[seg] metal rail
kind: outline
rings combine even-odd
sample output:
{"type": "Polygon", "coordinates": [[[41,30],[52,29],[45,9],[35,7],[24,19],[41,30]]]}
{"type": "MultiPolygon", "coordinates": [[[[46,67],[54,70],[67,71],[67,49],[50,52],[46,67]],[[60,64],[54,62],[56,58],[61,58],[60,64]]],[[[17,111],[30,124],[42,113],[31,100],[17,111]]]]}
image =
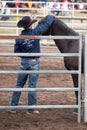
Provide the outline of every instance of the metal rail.
{"type": "MultiPolygon", "coordinates": [[[[60,74],[58,73],[63,74],[78,74],[79,76],[78,82],[79,84],[77,88],[78,89],[66,88],[61,88],[60,90],[60,88],[56,90],[51,88],[47,89],[48,88],[37,89],[37,91],[64,91],[64,90],[67,91],[78,91],[78,104],[76,105],[43,105],[27,106],[22,106],[24,105],[20,106],[0,106],[0,109],[22,109],[37,108],[45,109],[49,108],[47,109],[56,108],[77,108],[78,110],[78,123],[82,122],[81,121],[81,89],[80,91],[81,87],[81,47],[82,49],[81,44],[81,36],[67,36],[69,37],[65,36],[5,36],[1,35],[0,38],[1,39],[18,39],[29,38],[33,39],[34,38],[39,39],[37,38],[41,39],[45,39],[43,38],[48,39],[72,39],[70,38],[74,39],[78,39],[80,41],[78,47],[79,45],[79,50],[78,54],[76,53],[74,54],[73,52],[72,54],[70,53],[64,54],[66,53],[62,54],[39,54],[36,55],[47,56],[52,57],[52,55],[55,57],[55,56],[58,57],[58,56],[60,57],[67,56],[65,57],[69,56],[67,57],[72,56],[78,56],[79,59],[78,62],[79,69],[77,70],[70,70],[72,71],[64,70],[47,70],[31,71],[21,71],[15,70],[17,71],[12,70],[4,71],[6,70],[2,70],[1,69],[0,74],[12,74],[25,73],[29,74],[30,73],[48,74],[60,74]]],[[[14,53],[16,54],[8,53],[10,54],[6,53],[0,53],[0,56],[24,56],[22,55],[26,56],[26,54],[20,54],[20,53],[18,54],[14,53]]],[[[7,91],[11,91],[13,90],[8,88],[7,90],[5,87],[4,91],[6,92],[7,91]]],[[[24,89],[22,90],[21,88],[21,91],[27,91],[24,89]]],[[[30,53],[29,55],[33,56],[33,54],[31,55],[30,53]]],[[[14,91],[17,91],[15,88],[14,91]]],[[[33,88],[32,91],[35,91],[33,88]]],[[[0,90],[3,91],[2,88],[0,90]]],[[[29,89],[26,90],[29,91],[29,89]]],[[[34,54],[35,56],[35,53],[34,54]]],[[[27,55],[28,57],[28,54],[27,55]]]]}

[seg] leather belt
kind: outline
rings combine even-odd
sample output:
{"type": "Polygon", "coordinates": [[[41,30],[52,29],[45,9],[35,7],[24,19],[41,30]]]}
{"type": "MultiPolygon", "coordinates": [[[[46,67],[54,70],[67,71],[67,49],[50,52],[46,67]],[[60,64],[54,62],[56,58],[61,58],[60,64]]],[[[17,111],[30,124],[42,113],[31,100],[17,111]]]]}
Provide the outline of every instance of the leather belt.
{"type": "Polygon", "coordinates": [[[26,57],[28,58],[21,58],[23,59],[35,61],[39,60],[39,58],[30,58],[26,57]]]}

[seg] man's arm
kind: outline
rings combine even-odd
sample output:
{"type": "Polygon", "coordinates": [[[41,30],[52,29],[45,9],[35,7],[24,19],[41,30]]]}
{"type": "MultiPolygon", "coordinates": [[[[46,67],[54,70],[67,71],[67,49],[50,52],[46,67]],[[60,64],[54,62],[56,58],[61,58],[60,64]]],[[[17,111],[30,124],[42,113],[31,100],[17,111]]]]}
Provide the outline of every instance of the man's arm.
{"type": "Polygon", "coordinates": [[[41,21],[43,23],[39,23],[41,24],[37,26],[34,30],[35,35],[39,35],[46,31],[51,25],[54,20],[55,17],[51,15],[48,15],[48,17],[47,15],[45,19],[41,21]]]}

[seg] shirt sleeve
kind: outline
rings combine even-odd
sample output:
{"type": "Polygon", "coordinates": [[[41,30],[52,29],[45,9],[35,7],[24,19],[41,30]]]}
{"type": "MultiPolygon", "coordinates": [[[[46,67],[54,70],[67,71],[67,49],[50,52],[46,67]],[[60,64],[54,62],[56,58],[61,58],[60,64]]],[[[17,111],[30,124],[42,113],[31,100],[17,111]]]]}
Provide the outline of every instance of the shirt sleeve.
{"type": "Polygon", "coordinates": [[[39,35],[46,31],[51,25],[54,19],[54,16],[50,15],[48,15],[41,25],[36,27],[34,30],[33,30],[35,35],[39,35]]]}

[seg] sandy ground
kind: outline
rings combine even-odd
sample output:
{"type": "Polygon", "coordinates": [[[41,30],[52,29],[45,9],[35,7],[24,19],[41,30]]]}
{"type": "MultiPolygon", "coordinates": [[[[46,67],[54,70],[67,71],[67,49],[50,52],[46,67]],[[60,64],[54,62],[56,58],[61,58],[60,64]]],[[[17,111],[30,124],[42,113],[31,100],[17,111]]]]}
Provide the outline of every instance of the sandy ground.
{"type": "MultiPolygon", "coordinates": [[[[73,109],[39,109],[40,113],[39,115],[34,114],[28,115],[26,115],[26,111],[28,110],[18,110],[17,114],[12,114],[5,110],[0,110],[0,130],[87,130],[87,123],[84,123],[83,120],[83,115],[82,117],[82,121],[79,125],[77,122],[77,115],[74,115],[73,113],[73,109]]],[[[65,105],[71,104],[75,104],[75,96],[74,92],[38,92],[37,99],[37,104],[40,105],[56,105],[67,104],[65,105]]],[[[73,87],[73,83],[72,80],[71,75],[67,74],[59,75],[61,74],[50,74],[46,75],[44,74],[40,74],[38,83],[38,87],[73,87]]],[[[41,64],[41,69],[44,70],[56,70],[65,69],[64,67],[63,60],[61,59],[56,59],[40,58],[41,64]]],[[[0,57],[0,70],[17,70],[20,60],[20,58],[16,57],[0,57]]],[[[17,77],[16,73],[15,75],[11,74],[7,75],[8,74],[1,74],[0,77],[0,87],[3,88],[9,87],[11,88],[15,88],[15,86],[17,77]]],[[[10,105],[11,98],[12,94],[12,92],[0,92],[0,104],[1,106],[6,105],[10,105]]],[[[21,96],[20,103],[18,104],[23,105],[27,105],[27,92],[23,92],[21,96]]],[[[13,52],[13,48],[11,47],[0,47],[0,52],[13,52]]],[[[58,52],[58,49],[42,49],[42,52],[58,52]]],[[[27,84],[24,86],[27,87],[27,84]]]]}

